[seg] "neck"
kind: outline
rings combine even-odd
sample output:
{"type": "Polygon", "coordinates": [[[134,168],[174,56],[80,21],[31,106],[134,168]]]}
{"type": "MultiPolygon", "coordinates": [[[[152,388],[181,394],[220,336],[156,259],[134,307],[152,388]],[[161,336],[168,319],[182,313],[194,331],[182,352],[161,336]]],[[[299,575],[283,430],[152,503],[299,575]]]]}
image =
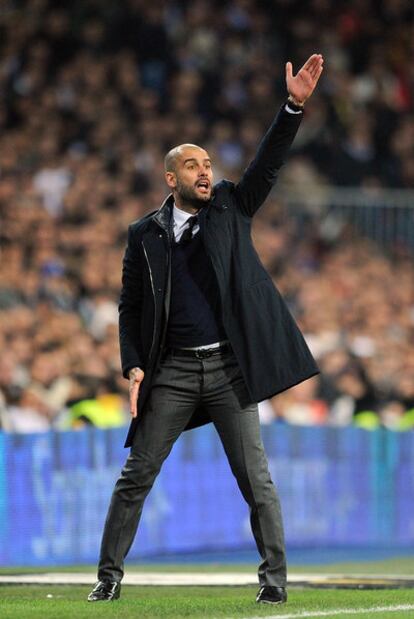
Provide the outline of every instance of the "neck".
{"type": "Polygon", "coordinates": [[[193,203],[187,200],[183,200],[183,198],[177,193],[173,192],[174,202],[176,207],[188,213],[193,215],[198,214],[201,209],[205,206],[207,206],[208,202],[205,203],[201,201],[197,201],[197,206],[193,203]]]}

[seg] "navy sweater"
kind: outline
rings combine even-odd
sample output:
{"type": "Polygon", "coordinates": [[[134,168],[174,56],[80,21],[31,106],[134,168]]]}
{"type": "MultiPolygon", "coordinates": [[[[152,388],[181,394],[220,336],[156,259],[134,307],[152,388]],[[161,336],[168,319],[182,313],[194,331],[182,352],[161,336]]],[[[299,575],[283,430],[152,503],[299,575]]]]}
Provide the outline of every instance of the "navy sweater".
{"type": "Polygon", "coordinates": [[[221,317],[220,301],[218,287],[212,265],[203,245],[200,233],[197,233],[188,244],[182,245],[172,242],[171,301],[166,340],[167,346],[176,347],[192,347],[210,344],[227,338],[221,317]]]}

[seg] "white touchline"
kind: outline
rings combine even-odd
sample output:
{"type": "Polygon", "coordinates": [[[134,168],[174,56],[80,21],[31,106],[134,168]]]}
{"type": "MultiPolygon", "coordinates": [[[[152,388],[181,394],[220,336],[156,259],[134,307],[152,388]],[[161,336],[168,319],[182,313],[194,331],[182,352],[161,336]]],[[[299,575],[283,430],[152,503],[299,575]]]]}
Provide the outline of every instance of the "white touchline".
{"type": "MultiPolygon", "coordinates": [[[[266,619],[298,619],[312,617],[330,617],[336,615],[347,615],[362,614],[386,612],[393,612],[414,610],[414,604],[406,604],[404,605],[377,606],[369,608],[346,609],[334,609],[327,611],[305,611],[297,613],[281,614],[266,617],[266,619]]],[[[264,619],[259,617],[252,617],[248,619],[264,619]]]]}

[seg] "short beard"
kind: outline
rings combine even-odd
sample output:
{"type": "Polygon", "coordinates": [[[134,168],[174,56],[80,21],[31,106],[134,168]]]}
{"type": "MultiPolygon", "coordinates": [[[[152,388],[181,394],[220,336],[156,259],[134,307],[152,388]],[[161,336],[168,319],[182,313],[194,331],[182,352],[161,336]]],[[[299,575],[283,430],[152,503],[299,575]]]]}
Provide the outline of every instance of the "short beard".
{"type": "Polygon", "coordinates": [[[193,188],[182,184],[181,182],[177,180],[177,185],[176,190],[179,196],[182,203],[192,207],[198,209],[198,210],[208,205],[211,199],[211,192],[209,197],[202,198],[198,198],[195,193],[193,188]]]}

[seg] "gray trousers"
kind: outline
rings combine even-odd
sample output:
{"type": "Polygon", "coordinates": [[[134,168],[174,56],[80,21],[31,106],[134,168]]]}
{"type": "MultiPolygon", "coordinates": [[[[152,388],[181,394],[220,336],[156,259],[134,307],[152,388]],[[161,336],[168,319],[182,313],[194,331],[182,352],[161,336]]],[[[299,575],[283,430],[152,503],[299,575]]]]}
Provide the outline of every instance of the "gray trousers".
{"type": "Polygon", "coordinates": [[[99,580],[121,581],[123,574],[123,563],[134,539],[145,499],[174,443],[183,431],[197,406],[201,404],[207,409],[220,437],[231,468],[243,496],[249,506],[252,532],[262,559],[258,572],[260,585],[286,586],[286,567],[283,528],[279,500],[270,476],[261,438],[257,404],[250,402],[242,375],[234,354],[230,351],[202,359],[169,354],[162,361],[153,382],[145,415],[137,428],[130,454],[114,489],[104,529],[98,572],[99,580]]]}

